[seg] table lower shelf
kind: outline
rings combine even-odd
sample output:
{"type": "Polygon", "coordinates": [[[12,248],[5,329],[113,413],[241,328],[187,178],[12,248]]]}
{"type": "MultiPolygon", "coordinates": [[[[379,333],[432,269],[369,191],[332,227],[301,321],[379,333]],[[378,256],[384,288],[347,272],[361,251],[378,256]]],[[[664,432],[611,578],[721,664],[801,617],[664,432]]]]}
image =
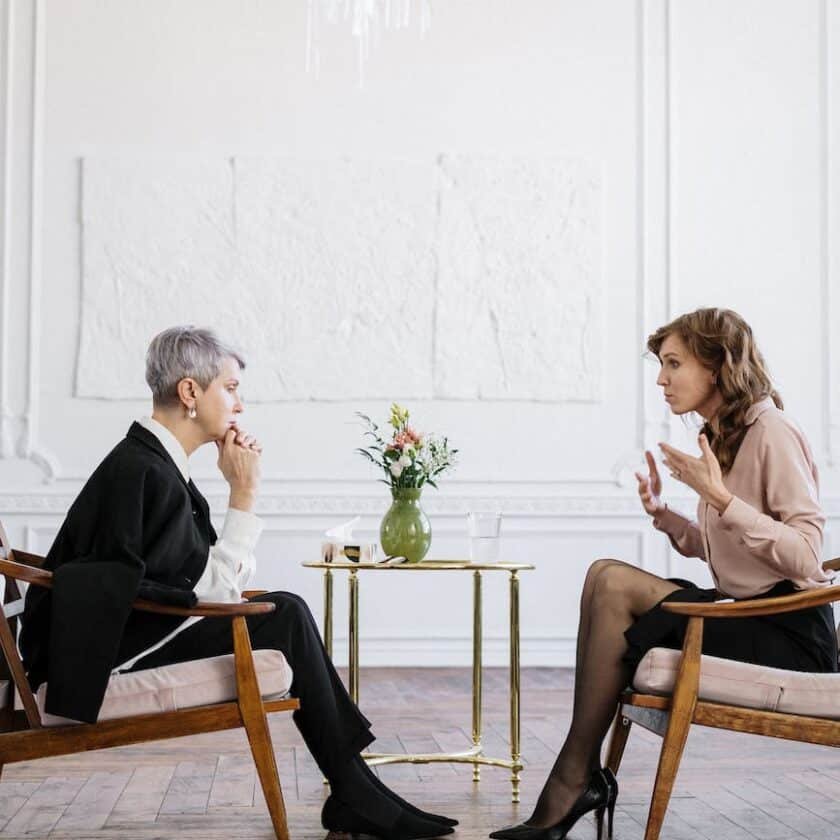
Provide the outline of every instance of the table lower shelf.
{"type": "Polygon", "coordinates": [[[362,753],[361,757],[371,766],[380,766],[400,763],[419,764],[442,763],[460,763],[473,765],[473,781],[480,781],[479,769],[480,765],[504,768],[510,770],[512,774],[513,791],[512,802],[519,802],[519,775],[523,768],[521,763],[512,759],[495,758],[483,755],[481,746],[477,745],[468,750],[452,753],[362,753]]]}

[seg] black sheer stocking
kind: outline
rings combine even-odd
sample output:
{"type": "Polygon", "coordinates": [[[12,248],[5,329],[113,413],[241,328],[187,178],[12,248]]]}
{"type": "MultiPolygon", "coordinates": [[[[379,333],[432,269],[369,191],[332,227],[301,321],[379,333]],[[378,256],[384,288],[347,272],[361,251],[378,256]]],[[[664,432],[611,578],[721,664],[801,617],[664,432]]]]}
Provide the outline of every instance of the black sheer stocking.
{"type": "Polygon", "coordinates": [[[618,697],[631,677],[621,659],[627,648],[624,632],[634,620],[679,586],[619,561],[601,560],[593,564],[587,575],[582,594],[576,665],[575,691],[572,722],[567,736],[539,798],[528,824],[543,827],[555,824],[566,814],[585,787],[593,770],[600,765],[601,745],[615,714],[618,697]]]}

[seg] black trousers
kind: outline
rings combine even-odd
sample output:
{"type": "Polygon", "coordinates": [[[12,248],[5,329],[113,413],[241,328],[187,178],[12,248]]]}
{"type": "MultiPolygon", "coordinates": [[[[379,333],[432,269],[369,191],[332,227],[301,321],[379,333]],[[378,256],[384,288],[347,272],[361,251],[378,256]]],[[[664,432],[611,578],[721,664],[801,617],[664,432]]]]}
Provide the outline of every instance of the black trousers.
{"type": "MultiPolygon", "coordinates": [[[[327,779],[337,778],[348,761],[374,740],[368,721],[351,700],[324,647],[317,625],[304,599],[290,592],[271,592],[251,600],[274,602],[275,612],[247,617],[247,623],[253,650],[272,649],[283,653],[293,672],[291,694],[300,700],[300,709],[294,712],[294,720],[311,753],[327,779]]],[[[139,660],[131,670],[137,671],[185,661],[233,653],[232,621],[228,618],[206,617],[184,630],[163,646],[139,660]]]]}

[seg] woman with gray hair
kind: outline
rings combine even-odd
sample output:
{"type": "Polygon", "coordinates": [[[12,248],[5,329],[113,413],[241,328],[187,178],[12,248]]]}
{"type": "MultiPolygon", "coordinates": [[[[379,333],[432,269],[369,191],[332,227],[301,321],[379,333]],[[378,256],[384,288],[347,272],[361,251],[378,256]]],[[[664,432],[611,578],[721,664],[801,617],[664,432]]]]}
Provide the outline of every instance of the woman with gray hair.
{"type": "MultiPolygon", "coordinates": [[[[137,597],[188,607],[201,600],[238,602],[255,569],[254,551],[263,525],[253,512],[259,485],[261,445],[238,426],[243,407],[238,391],[244,359],[207,329],[175,327],[156,335],[147,352],[146,378],[153,395],[153,413],[132,424],[126,436],[102,461],[73,503],[46,558],[45,567],[54,573],[54,589],[29,588],[23,620],[21,650],[33,690],[47,681],[45,712],[87,722],[96,721],[110,674],[233,653],[229,622],[221,618],[190,618],[131,611],[131,603],[137,597]],[[190,478],[189,455],[209,442],[218,449],[218,467],[229,486],[229,506],[221,535],[217,539],[205,500],[190,478]]],[[[294,719],[309,749],[332,787],[321,816],[325,829],[393,838],[422,838],[451,833],[455,820],[421,811],[392,792],[368,768],[359,752],[374,740],[369,723],[350,698],[325,651],[316,623],[302,598],[289,592],[272,592],[254,599],[275,603],[275,611],[247,618],[253,649],[280,649],[294,672],[291,693],[302,701],[294,719]]]]}

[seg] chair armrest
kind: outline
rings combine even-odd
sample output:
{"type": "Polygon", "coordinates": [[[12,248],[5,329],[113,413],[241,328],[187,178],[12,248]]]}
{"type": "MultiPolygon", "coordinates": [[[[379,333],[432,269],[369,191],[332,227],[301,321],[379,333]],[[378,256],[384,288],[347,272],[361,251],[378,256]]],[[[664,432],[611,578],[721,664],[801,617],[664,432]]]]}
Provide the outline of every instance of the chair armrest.
{"type": "Polygon", "coordinates": [[[811,589],[780,597],[764,598],[724,603],[675,603],[664,602],[661,607],[666,611],[682,615],[707,618],[730,618],[768,615],[786,613],[834,602],[840,600],[840,585],[821,588],[811,589]]]}
{"type": "Polygon", "coordinates": [[[840,557],[838,557],[823,563],[823,569],[826,571],[840,571],[840,557]]]}
{"type": "Polygon", "coordinates": [[[24,551],[17,549],[15,549],[11,552],[15,562],[33,567],[40,568],[42,567],[46,559],[44,556],[24,551]]]}
{"type": "Polygon", "coordinates": [[[247,600],[263,595],[268,594],[268,590],[258,590],[246,590],[242,592],[242,597],[247,600]]]}
{"type": "Polygon", "coordinates": [[[269,613],[274,611],[276,606],[273,602],[241,603],[200,602],[193,607],[186,608],[160,604],[142,599],[136,599],[132,604],[133,609],[147,612],[188,617],[195,616],[204,616],[226,617],[246,616],[269,613]]]}
{"type": "MultiPolygon", "coordinates": [[[[52,588],[52,580],[53,576],[51,572],[6,559],[0,559],[0,574],[19,580],[48,588],[52,588]]],[[[21,555],[26,555],[22,551],[21,555]]]]}
{"type": "MultiPolygon", "coordinates": [[[[268,613],[274,611],[275,605],[270,602],[246,603],[224,603],[202,602],[191,608],[186,608],[160,604],[143,599],[137,599],[131,604],[134,609],[147,612],[188,617],[194,616],[205,617],[211,616],[224,617],[244,616],[268,613]]],[[[53,588],[53,576],[51,572],[0,558],[0,574],[46,588],[53,588]]]]}

